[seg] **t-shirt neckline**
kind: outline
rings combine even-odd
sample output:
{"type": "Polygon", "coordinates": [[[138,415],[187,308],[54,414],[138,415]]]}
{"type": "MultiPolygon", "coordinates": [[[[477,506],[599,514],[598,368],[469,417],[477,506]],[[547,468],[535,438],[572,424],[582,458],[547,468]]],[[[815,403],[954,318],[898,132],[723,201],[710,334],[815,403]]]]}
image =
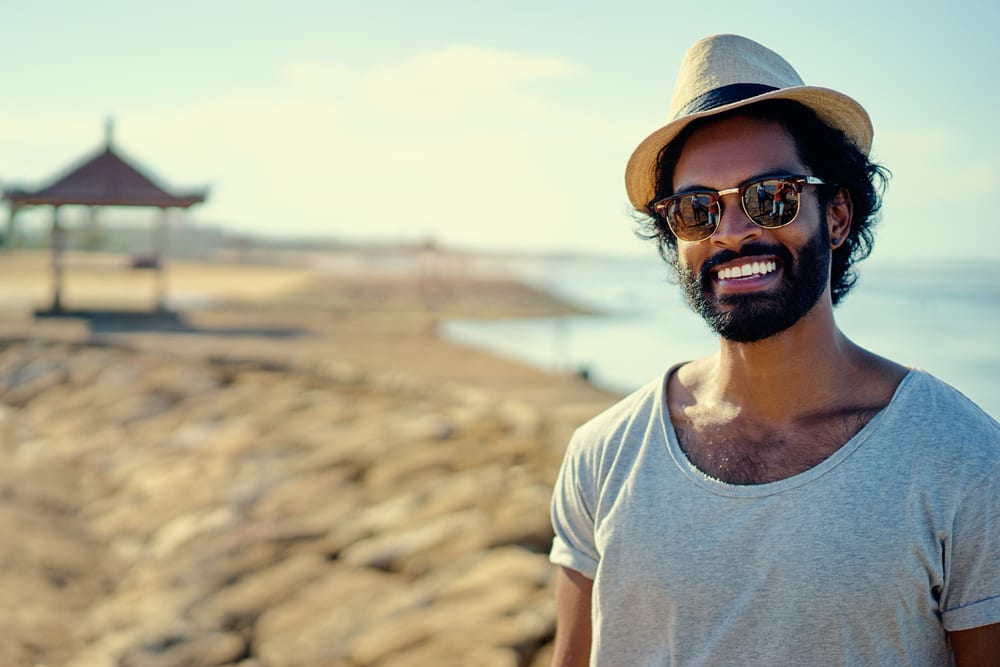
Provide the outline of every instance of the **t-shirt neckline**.
{"type": "Polygon", "coordinates": [[[760,497],[772,495],[805,485],[824,476],[849,458],[879,427],[917,371],[911,368],[897,386],[890,402],[850,439],[830,456],[818,464],[802,472],[780,480],[761,484],[745,485],[732,484],[713,477],[694,465],[681,448],[670,416],[667,401],[667,387],[670,377],[683,363],[671,367],[662,377],[656,403],[657,417],[660,423],[670,456],[679,471],[692,483],[714,494],[736,497],[760,497]]]}

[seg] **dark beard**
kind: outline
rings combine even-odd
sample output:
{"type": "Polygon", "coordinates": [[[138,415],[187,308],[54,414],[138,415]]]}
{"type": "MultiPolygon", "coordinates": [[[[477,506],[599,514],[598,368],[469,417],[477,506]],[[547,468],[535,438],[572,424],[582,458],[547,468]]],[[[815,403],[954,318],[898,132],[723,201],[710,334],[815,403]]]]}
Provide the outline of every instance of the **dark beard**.
{"type": "Polygon", "coordinates": [[[751,343],[766,339],[791,327],[812,309],[819,300],[828,283],[830,262],[829,232],[823,224],[820,229],[801,249],[798,262],[794,261],[788,249],[783,246],[752,243],[743,246],[739,253],[729,250],[723,251],[706,261],[698,276],[689,269],[678,267],[680,283],[687,301],[703,318],[712,330],[727,340],[740,343],[751,343]],[[781,260],[783,269],[782,281],[776,290],[763,294],[741,294],[716,297],[712,290],[713,277],[711,267],[746,256],[775,255],[781,260]]]}

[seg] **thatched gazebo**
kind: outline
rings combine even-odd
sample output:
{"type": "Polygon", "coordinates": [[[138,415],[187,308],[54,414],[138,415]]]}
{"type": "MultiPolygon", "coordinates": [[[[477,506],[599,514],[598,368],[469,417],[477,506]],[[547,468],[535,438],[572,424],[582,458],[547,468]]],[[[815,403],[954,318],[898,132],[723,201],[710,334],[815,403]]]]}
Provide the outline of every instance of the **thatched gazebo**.
{"type": "Polygon", "coordinates": [[[2,197],[10,204],[5,243],[9,245],[15,234],[17,215],[26,208],[36,206],[52,206],[51,243],[53,282],[53,295],[50,309],[39,314],[60,314],[65,312],[62,301],[63,257],[66,243],[65,230],[60,220],[60,209],[65,206],[82,206],[88,208],[91,222],[96,221],[97,211],[103,207],[146,207],[160,209],[158,228],[155,232],[154,254],[149,263],[157,272],[156,289],[156,310],[165,309],[165,282],[163,272],[163,255],[165,251],[170,209],[187,209],[196,204],[204,202],[207,196],[207,189],[183,193],[171,193],[117,153],[113,146],[113,124],[108,120],[105,144],[98,153],[83,160],[40,189],[6,188],[2,197]]]}

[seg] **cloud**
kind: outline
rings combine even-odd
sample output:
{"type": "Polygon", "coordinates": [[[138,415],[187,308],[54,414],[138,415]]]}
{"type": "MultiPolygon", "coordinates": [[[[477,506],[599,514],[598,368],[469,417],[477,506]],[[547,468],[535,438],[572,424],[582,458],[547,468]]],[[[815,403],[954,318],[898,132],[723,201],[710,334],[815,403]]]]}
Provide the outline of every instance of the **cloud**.
{"type": "Polygon", "coordinates": [[[421,54],[411,59],[378,67],[368,74],[361,83],[361,99],[366,107],[389,116],[435,122],[450,122],[456,119],[475,120],[475,116],[504,114],[509,120],[542,113],[548,106],[543,96],[524,90],[526,84],[568,78],[576,73],[576,69],[567,61],[555,58],[518,55],[477,47],[453,47],[447,49],[421,54]]]}

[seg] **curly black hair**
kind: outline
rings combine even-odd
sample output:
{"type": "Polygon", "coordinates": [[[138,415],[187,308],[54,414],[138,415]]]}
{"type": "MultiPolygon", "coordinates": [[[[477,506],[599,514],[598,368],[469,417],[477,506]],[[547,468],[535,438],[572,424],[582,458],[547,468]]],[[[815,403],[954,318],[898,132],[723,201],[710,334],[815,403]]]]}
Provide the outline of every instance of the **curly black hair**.
{"type": "Polygon", "coordinates": [[[852,264],[869,256],[874,242],[873,232],[890,172],[882,166],[871,161],[843,132],[824,123],[810,108],[791,100],[767,100],[731,111],[695,120],[683,129],[679,135],[661,150],[657,163],[655,196],[638,215],[638,236],[656,242],[661,256],[671,266],[677,267],[677,241],[664,219],[652,210],[652,203],[673,194],[673,172],[687,139],[700,128],[722,119],[736,116],[778,122],[794,140],[799,158],[812,174],[821,178],[828,184],[817,188],[819,206],[821,213],[840,189],[845,188],[850,194],[853,206],[853,218],[848,236],[833,252],[831,262],[831,293],[833,304],[838,304],[854,286],[858,277],[852,264]]]}

